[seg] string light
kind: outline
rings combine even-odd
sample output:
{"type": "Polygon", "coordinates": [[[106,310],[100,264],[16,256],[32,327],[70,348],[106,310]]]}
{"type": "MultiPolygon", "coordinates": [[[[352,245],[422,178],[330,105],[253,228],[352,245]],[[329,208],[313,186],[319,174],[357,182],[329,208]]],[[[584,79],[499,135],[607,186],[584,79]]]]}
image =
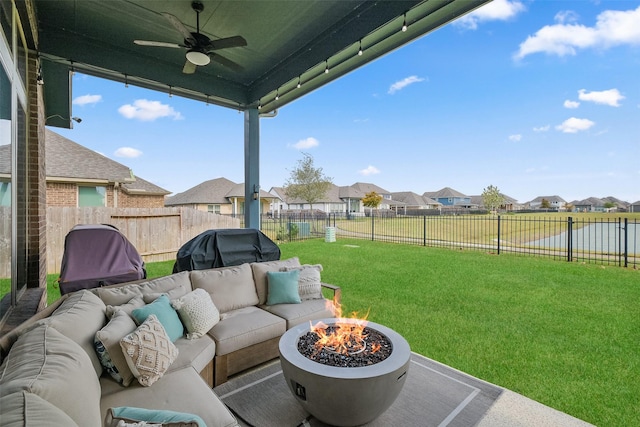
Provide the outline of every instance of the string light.
{"type": "Polygon", "coordinates": [[[279,89],[277,89],[275,99],[276,101],[279,100],[279,89]]]}
{"type": "Polygon", "coordinates": [[[173,96],[172,91],[172,86],[169,86],[169,97],[172,97],[173,96]]]}
{"type": "Polygon", "coordinates": [[[129,87],[128,80],[128,75],[125,74],[124,76],[125,78],[125,88],[128,88],[129,87]]]}
{"type": "Polygon", "coordinates": [[[358,56],[362,56],[363,55],[362,44],[362,39],[361,41],[360,39],[359,44],[358,56]]]}
{"type": "Polygon", "coordinates": [[[301,78],[299,75],[298,79],[297,88],[300,88],[301,86],[301,78]]]}
{"type": "Polygon", "coordinates": [[[406,14],[405,12],[403,20],[402,32],[406,32],[407,31],[406,14]]]}
{"type": "Polygon", "coordinates": [[[324,62],[326,62],[326,65],[324,73],[327,74],[329,73],[328,59],[324,62]]]}

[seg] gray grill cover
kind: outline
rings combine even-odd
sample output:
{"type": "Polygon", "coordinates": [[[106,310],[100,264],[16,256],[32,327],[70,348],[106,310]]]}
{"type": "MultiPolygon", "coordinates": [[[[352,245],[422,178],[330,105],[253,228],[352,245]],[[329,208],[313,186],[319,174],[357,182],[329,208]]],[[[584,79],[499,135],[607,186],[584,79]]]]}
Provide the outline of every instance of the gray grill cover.
{"type": "Polygon", "coordinates": [[[75,225],[66,235],[59,282],[61,295],[74,291],[142,279],[147,277],[142,258],[136,249],[117,228],[109,225],[93,224],[75,225]]]}
{"type": "Polygon", "coordinates": [[[258,230],[252,229],[217,229],[203,232],[186,243],[180,248],[177,254],[177,259],[174,265],[173,272],[197,270],[238,265],[249,262],[258,262],[279,260],[281,253],[279,247],[268,237],[258,230]]]}

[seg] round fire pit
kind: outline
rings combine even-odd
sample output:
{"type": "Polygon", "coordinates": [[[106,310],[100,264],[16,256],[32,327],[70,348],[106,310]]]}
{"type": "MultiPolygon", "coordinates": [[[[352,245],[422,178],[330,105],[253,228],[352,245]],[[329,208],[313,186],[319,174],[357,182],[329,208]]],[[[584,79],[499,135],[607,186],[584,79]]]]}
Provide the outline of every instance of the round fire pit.
{"type": "MultiPolygon", "coordinates": [[[[287,331],[279,341],[280,358],[284,377],[292,393],[305,410],[324,423],[336,426],[357,426],[372,421],[388,409],[398,396],[405,382],[410,360],[411,351],[408,343],[402,336],[387,327],[368,321],[365,328],[386,338],[385,345],[392,347],[383,360],[373,362],[369,365],[356,367],[332,366],[317,362],[302,354],[298,348],[299,341],[312,330],[309,324],[298,325],[287,331]]],[[[332,328],[338,321],[355,324],[362,321],[355,319],[342,319],[328,318],[320,321],[332,328]]]]}

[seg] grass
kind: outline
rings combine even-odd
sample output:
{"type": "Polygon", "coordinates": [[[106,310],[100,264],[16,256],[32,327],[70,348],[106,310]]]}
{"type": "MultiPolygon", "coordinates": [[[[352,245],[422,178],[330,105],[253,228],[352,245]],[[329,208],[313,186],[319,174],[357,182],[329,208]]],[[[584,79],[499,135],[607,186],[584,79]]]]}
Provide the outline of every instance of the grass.
{"type": "MultiPolygon", "coordinates": [[[[282,258],[298,256],[302,263],[323,264],[322,281],[342,286],[344,313],[370,311],[369,319],[388,326],[405,336],[414,351],[490,382],[504,387],[596,425],[617,426],[639,425],[640,411],[637,401],[640,391],[640,271],[636,270],[579,263],[569,263],[533,257],[522,257],[505,254],[498,256],[476,251],[463,251],[357,240],[340,239],[332,244],[319,239],[281,244],[282,258]]],[[[147,264],[148,277],[156,277],[172,273],[173,261],[147,264]]],[[[51,287],[57,276],[49,275],[49,298],[55,300],[60,293],[51,287]]]]}
{"type": "Polygon", "coordinates": [[[281,244],[282,257],[299,256],[302,263],[321,263],[324,267],[322,280],[342,286],[345,311],[370,312],[369,319],[389,326],[406,337],[414,351],[534,399],[562,411],[597,425],[618,426],[638,425],[639,416],[637,398],[640,394],[640,315],[640,271],[634,270],[505,255],[496,256],[474,251],[457,251],[356,240],[341,240],[331,244],[318,240],[281,244]]]}

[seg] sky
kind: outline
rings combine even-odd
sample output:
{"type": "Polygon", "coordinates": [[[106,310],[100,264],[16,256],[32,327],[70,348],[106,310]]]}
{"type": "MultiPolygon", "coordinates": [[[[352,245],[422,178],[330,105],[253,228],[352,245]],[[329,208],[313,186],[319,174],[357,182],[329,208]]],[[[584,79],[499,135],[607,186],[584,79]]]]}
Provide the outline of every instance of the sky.
{"type": "MultiPolygon", "coordinates": [[[[317,167],[339,187],[361,182],[373,183],[390,192],[411,191],[420,194],[450,187],[466,195],[480,195],[490,184],[523,204],[539,196],[557,195],[569,202],[586,198],[612,196],[631,203],[640,200],[640,0],[552,0],[498,0],[379,59],[280,109],[276,117],[260,119],[260,181],[262,190],[284,185],[304,153],[311,154],[317,167]]],[[[70,130],[51,129],[132,169],[135,174],[175,194],[220,176],[238,183],[244,182],[244,113],[76,73],[73,77],[73,115],[83,119],[70,130]]]]}

